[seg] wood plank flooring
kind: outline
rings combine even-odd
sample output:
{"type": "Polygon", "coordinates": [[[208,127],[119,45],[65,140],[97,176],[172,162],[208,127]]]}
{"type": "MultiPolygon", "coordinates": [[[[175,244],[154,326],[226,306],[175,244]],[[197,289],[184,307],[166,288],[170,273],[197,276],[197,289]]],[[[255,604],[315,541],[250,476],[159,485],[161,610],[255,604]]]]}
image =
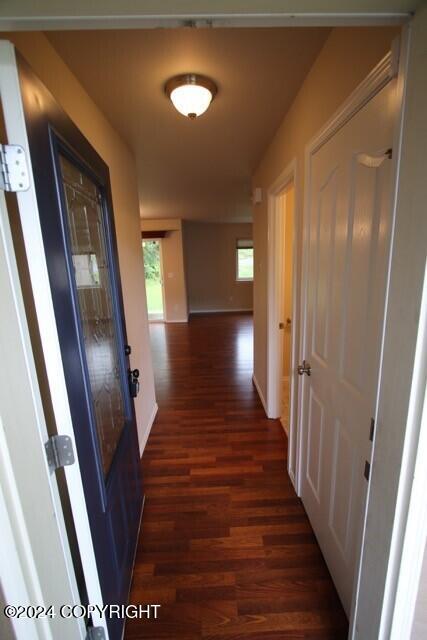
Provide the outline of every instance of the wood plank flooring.
{"type": "Polygon", "coordinates": [[[214,640],[343,639],[347,637],[347,621],[302,504],[296,496],[286,471],[286,439],[280,422],[267,419],[252,383],[252,316],[224,314],[192,317],[188,324],[150,325],[159,411],[145,450],[142,463],[145,483],[146,501],[131,593],[131,603],[161,604],[157,620],[128,620],[125,637],[129,640],[214,640]]]}

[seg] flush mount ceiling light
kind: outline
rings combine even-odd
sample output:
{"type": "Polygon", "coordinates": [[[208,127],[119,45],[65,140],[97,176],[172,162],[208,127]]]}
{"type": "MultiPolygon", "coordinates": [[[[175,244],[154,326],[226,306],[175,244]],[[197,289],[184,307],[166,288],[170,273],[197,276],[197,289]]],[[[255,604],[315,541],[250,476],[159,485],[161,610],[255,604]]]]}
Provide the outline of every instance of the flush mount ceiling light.
{"type": "Polygon", "coordinates": [[[183,74],[170,78],[166,83],[165,88],[165,92],[170,99],[177,110],[184,116],[194,119],[202,114],[206,111],[217,92],[217,86],[210,78],[196,74],[183,74]]]}

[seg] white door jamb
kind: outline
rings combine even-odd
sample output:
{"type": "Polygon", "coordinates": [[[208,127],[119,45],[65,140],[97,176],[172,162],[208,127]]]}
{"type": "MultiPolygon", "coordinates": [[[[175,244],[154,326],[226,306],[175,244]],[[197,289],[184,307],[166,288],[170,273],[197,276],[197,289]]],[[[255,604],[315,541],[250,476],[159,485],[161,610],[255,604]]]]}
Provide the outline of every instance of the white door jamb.
{"type": "MultiPolygon", "coordinates": [[[[281,410],[282,380],[282,338],[280,329],[282,300],[283,296],[283,253],[284,219],[283,212],[280,205],[281,197],[288,187],[293,183],[295,196],[294,203],[293,247],[292,302],[295,319],[297,307],[297,270],[298,258],[297,251],[299,230],[298,201],[297,166],[296,159],[293,159],[268,190],[268,262],[267,351],[267,416],[274,419],[279,418],[281,410]]],[[[297,357],[297,323],[292,321],[291,330],[290,399],[289,416],[288,474],[296,487],[294,449],[293,443],[297,432],[296,413],[298,387],[295,383],[294,373],[297,357]]]]}

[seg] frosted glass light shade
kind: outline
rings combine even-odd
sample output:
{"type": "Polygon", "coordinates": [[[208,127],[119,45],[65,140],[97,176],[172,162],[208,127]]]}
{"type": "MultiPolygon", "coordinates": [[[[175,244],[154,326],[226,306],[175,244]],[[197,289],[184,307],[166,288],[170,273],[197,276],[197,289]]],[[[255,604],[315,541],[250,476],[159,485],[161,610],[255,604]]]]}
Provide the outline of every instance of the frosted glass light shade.
{"type": "Polygon", "coordinates": [[[208,108],[212,99],[212,95],[210,91],[204,87],[196,85],[183,85],[185,86],[178,87],[171,92],[170,98],[176,109],[182,114],[188,117],[197,117],[204,113],[208,108]]]}
{"type": "Polygon", "coordinates": [[[165,86],[165,91],[171,100],[178,112],[187,117],[193,119],[203,114],[208,108],[217,91],[215,83],[208,78],[194,74],[185,74],[170,79],[165,86]]]}

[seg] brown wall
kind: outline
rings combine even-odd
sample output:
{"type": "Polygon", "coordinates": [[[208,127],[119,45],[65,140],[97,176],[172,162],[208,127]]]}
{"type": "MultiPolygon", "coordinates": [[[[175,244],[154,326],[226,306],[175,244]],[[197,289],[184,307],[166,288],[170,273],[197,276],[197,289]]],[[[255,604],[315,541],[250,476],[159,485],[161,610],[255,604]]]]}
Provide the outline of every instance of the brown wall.
{"type": "MultiPolygon", "coordinates": [[[[296,203],[295,218],[302,217],[304,184],[304,153],[306,145],[356,87],[388,51],[392,40],[399,32],[398,28],[376,27],[372,28],[337,28],[333,29],[266,152],[263,157],[253,177],[253,187],[262,187],[264,196],[262,202],[254,207],[255,278],[254,285],[254,375],[262,394],[267,397],[267,203],[266,192],[293,160],[297,160],[298,183],[295,195],[296,203]]],[[[300,257],[302,244],[302,236],[297,237],[297,249],[300,257]]],[[[299,259],[297,266],[297,281],[301,279],[301,263],[299,259]]],[[[294,321],[298,327],[298,309],[294,309],[294,321]]]]}
{"type": "Polygon", "coordinates": [[[236,282],[236,239],[252,239],[252,223],[204,223],[186,222],[184,228],[184,244],[189,306],[189,312],[251,310],[253,305],[252,295],[253,291],[253,282],[236,282]]]}
{"type": "Polygon", "coordinates": [[[100,155],[109,167],[110,173],[124,302],[128,340],[132,346],[131,365],[141,370],[141,384],[142,390],[135,402],[140,449],[144,447],[155,409],[155,398],[153,374],[149,341],[143,265],[141,248],[139,206],[135,164],[133,155],[59,56],[42,33],[3,33],[2,38],[12,41],[56,99],[100,155]]]}
{"type": "Polygon", "coordinates": [[[186,282],[184,264],[182,222],[178,219],[141,219],[141,230],[150,231],[167,231],[166,237],[161,239],[162,262],[164,287],[165,310],[165,321],[170,322],[188,322],[188,316],[186,282]]]}

